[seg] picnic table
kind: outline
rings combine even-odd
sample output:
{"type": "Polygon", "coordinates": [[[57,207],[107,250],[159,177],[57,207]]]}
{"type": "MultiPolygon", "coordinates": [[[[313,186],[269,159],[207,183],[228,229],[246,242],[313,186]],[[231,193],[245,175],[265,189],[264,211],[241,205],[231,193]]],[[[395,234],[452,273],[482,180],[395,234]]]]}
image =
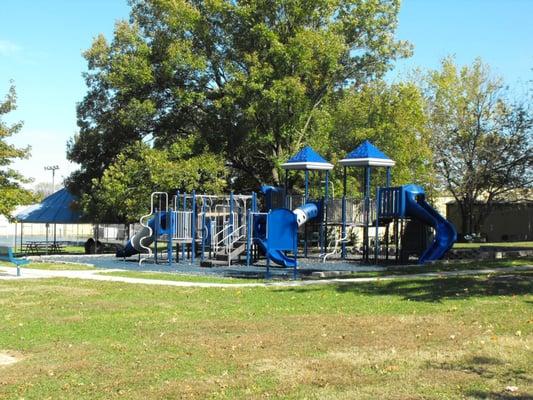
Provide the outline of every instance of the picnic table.
{"type": "Polygon", "coordinates": [[[44,252],[55,253],[61,253],[64,249],[64,244],[60,242],[33,241],[29,241],[25,243],[25,247],[26,253],[33,254],[39,254],[44,252]]]}

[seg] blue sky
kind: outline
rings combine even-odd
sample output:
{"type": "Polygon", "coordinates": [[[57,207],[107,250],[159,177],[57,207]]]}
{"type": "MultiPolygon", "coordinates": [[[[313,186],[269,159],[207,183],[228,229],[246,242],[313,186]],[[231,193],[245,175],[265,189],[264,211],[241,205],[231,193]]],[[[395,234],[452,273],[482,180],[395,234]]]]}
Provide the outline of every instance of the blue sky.
{"type": "MultiPolygon", "coordinates": [[[[37,182],[50,180],[50,173],[44,172],[44,165],[59,164],[59,176],[67,176],[76,166],[68,163],[65,158],[66,141],[76,132],[75,104],[83,98],[85,89],[82,73],[87,68],[81,53],[90,46],[93,38],[100,32],[111,38],[115,20],[127,18],[129,9],[125,0],[2,0],[0,19],[0,96],[7,91],[10,79],[14,79],[18,94],[18,109],[8,119],[24,121],[24,128],[12,141],[19,145],[30,144],[33,148],[30,160],[17,161],[15,167],[37,182]]],[[[533,13],[533,0],[404,0],[399,17],[398,38],[410,41],[414,46],[414,54],[412,58],[398,62],[388,76],[390,80],[398,80],[413,68],[437,68],[442,57],[453,54],[460,64],[470,63],[476,57],[480,56],[513,87],[520,88],[533,78],[533,25],[530,20],[533,13]]]]}

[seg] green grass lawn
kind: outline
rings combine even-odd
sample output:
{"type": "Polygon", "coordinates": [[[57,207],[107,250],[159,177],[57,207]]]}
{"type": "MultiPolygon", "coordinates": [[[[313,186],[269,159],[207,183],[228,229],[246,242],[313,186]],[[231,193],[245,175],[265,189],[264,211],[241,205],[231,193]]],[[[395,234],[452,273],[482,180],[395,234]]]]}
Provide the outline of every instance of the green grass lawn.
{"type": "Polygon", "coordinates": [[[453,247],[455,249],[476,249],[482,247],[514,247],[529,248],[533,248],[533,241],[528,241],[524,242],[500,242],[478,243],[455,243],[453,247]]]}
{"type": "Polygon", "coordinates": [[[532,351],[533,312],[532,273],[523,272],[477,277],[380,281],[374,283],[286,288],[242,288],[214,289],[157,287],[110,282],[72,280],[0,281],[0,350],[21,358],[19,363],[0,368],[0,399],[105,399],[116,398],[135,399],[184,398],[243,399],[258,398],[281,399],[524,399],[533,397],[532,351]],[[518,386],[518,392],[505,392],[507,386],[518,386]]]}

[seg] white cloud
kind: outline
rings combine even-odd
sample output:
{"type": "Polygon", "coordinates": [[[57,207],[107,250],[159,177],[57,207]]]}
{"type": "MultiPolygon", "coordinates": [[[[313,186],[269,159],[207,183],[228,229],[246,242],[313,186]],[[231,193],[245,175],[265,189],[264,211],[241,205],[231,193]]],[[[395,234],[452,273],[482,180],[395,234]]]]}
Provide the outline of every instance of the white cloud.
{"type": "Polygon", "coordinates": [[[0,56],[5,56],[13,54],[19,52],[22,48],[18,45],[8,40],[6,40],[0,39],[0,56]]]}

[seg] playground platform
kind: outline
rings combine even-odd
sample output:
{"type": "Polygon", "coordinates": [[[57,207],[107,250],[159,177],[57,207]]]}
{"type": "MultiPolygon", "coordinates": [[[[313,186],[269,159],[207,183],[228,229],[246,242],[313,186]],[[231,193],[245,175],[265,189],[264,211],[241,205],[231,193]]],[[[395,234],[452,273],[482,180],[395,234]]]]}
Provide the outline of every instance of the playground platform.
{"type": "MultiPolygon", "coordinates": [[[[102,270],[111,269],[118,269],[147,272],[163,272],[192,275],[219,277],[261,279],[265,278],[266,270],[266,264],[262,262],[248,266],[244,265],[218,266],[209,268],[200,266],[199,262],[192,263],[187,260],[179,263],[174,262],[171,266],[165,263],[143,263],[140,267],[138,262],[118,259],[113,255],[48,255],[50,256],[29,257],[36,261],[55,263],[71,263],[89,265],[102,270]]],[[[350,261],[333,260],[323,264],[319,259],[303,258],[299,260],[298,274],[300,278],[309,277],[318,272],[328,272],[337,271],[349,273],[377,271],[382,271],[384,267],[373,265],[363,265],[350,261]]],[[[270,274],[272,279],[290,279],[293,275],[293,268],[278,267],[270,265],[270,274]]]]}

